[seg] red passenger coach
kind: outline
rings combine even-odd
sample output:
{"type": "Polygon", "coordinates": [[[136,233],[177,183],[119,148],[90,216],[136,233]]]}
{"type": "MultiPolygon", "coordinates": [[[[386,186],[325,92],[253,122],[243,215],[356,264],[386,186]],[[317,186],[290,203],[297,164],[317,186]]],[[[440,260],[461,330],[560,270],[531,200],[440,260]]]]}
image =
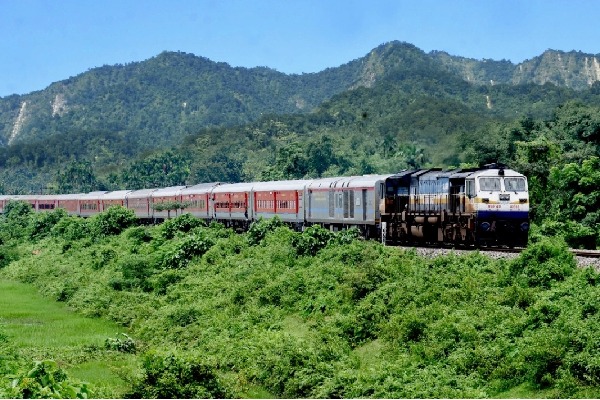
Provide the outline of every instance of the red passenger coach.
{"type": "Polygon", "coordinates": [[[7,195],[0,195],[0,213],[2,213],[4,212],[4,208],[6,204],[11,198],[11,196],[7,195]]]}
{"type": "MultiPolygon", "coordinates": [[[[43,206],[39,207],[38,199],[43,196],[39,195],[17,195],[19,196],[14,196],[13,200],[21,201],[29,203],[34,211],[42,211],[50,209],[50,201],[42,201],[43,206]]],[[[54,203],[52,200],[52,210],[54,203]]]]}
{"type": "Polygon", "coordinates": [[[181,191],[187,186],[173,186],[175,187],[170,187],[158,189],[151,193],[152,203],[151,207],[152,207],[151,211],[153,218],[158,218],[162,219],[166,218],[175,217],[181,214],[181,209],[161,210],[156,210],[154,206],[158,204],[171,202],[176,203],[181,203],[181,191]]]}
{"type": "Polygon", "coordinates": [[[311,181],[277,181],[275,182],[263,182],[254,184],[253,189],[254,219],[262,218],[270,218],[277,216],[286,222],[299,223],[304,222],[304,187],[311,181]]]}
{"type": "Polygon", "coordinates": [[[218,220],[228,221],[232,221],[232,225],[244,225],[252,219],[252,210],[250,203],[253,183],[238,183],[219,186],[215,187],[212,192],[213,196],[213,204],[214,218],[218,220]]]}
{"type": "Polygon", "coordinates": [[[100,211],[104,211],[108,210],[111,206],[119,206],[126,207],[126,196],[132,191],[128,190],[121,190],[119,191],[113,191],[105,193],[101,198],[100,203],[101,206],[100,211]]]}
{"type": "Polygon", "coordinates": [[[125,197],[126,203],[126,207],[134,211],[136,217],[143,219],[149,219],[152,217],[151,202],[151,194],[158,189],[143,189],[129,192],[125,197]]]}
{"type": "Polygon", "coordinates": [[[197,218],[206,219],[211,218],[211,213],[212,207],[210,207],[212,194],[211,196],[212,189],[220,184],[218,183],[206,183],[204,184],[200,184],[188,187],[181,190],[181,200],[186,206],[183,213],[189,213],[197,218]]]}
{"type": "Polygon", "coordinates": [[[88,217],[97,214],[101,211],[101,200],[106,191],[98,191],[92,192],[86,194],[82,194],[79,198],[79,215],[84,217],[88,217]]]}
{"type": "Polygon", "coordinates": [[[63,194],[54,196],[56,200],[56,208],[61,208],[65,210],[70,215],[79,215],[79,200],[82,194],[63,194]]]}

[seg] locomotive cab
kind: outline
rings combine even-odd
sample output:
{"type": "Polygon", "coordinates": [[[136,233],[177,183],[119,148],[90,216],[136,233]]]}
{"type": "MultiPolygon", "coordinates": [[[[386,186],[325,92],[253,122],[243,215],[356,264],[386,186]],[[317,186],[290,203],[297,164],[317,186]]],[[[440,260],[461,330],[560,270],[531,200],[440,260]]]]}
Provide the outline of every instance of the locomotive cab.
{"type": "Polygon", "coordinates": [[[475,195],[473,197],[475,210],[477,217],[477,236],[483,243],[504,243],[510,246],[525,246],[527,243],[529,227],[529,199],[527,181],[526,177],[512,170],[500,167],[483,171],[476,176],[474,180],[475,195]]]}
{"type": "Polygon", "coordinates": [[[409,191],[411,176],[414,171],[404,171],[389,177],[383,182],[381,183],[380,192],[380,209],[381,215],[389,215],[398,214],[404,211],[408,208],[409,200],[409,191]]]}

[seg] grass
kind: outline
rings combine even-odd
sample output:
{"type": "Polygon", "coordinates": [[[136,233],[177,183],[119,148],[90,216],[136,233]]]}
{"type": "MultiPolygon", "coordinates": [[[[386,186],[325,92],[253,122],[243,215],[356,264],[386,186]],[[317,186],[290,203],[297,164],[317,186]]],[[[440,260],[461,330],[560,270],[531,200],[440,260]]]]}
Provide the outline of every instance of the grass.
{"type": "Polygon", "coordinates": [[[32,360],[53,359],[72,377],[93,384],[101,397],[121,397],[128,385],[120,376],[118,370],[132,370],[136,356],[112,352],[104,350],[104,341],[110,337],[117,337],[123,329],[112,323],[102,320],[83,317],[72,312],[63,304],[51,301],[41,296],[33,286],[12,281],[0,279],[0,325],[11,343],[24,358],[32,360]]]}

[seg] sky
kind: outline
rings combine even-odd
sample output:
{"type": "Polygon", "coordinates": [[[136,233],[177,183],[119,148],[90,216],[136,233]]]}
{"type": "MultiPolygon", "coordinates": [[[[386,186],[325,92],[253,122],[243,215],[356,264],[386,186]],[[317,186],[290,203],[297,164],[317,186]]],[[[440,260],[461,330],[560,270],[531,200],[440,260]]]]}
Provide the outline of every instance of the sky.
{"type": "Polygon", "coordinates": [[[311,73],[338,66],[364,56],[381,44],[395,40],[410,43],[426,52],[437,50],[464,57],[478,59],[509,60],[516,64],[540,55],[546,50],[579,51],[600,56],[600,31],[598,24],[600,1],[596,0],[0,0],[0,97],[42,90],[51,84],[104,65],[125,64],[149,59],[165,51],[181,51],[238,67],[265,66],[287,74],[311,73]]]}

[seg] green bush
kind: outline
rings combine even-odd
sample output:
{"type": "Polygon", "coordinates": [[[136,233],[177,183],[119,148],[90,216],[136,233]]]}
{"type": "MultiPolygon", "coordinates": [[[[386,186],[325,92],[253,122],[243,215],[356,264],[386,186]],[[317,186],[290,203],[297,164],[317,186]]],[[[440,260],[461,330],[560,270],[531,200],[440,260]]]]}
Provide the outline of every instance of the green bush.
{"type": "Polygon", "coordinates": [[[594,229],[589,225],[585,225],[581,223],[573,221],[562,222],[547,220],[540,226],[540,235],[560,237],[564,239],[567,244],[573,248],[595,249],[600,244],[597,240],[600,234],[599,229],[594,229]]]}
{"type": "Polygon", "coordinates": [[[115,279],[111,282],[111,286],[116,290],[139,288],[145,291],[149,291],[152,290],[152,286],[149,280],[154,271],[153,261],[150,256],[132,254],[118,260],[118,266],[122,274],[123,280],[115,279]]]}
{"type": "Polygon", "coordinates": [[[176,245],[174,249],[165,254],[160,265],[164,268],[177,269],[186,267],[193,257],[204,255],[215,243],[215,240],[208,236],[207,231],[200,231],[192,235],[185,237],[181,242],[176,245]]]}
{"type": "Polygon", "coordinates": [[[251,224],[247,232],[247,237],[249,245],[256,245],[260,244],[267,235],[269,233],[273,231],[277,228],[285,225],[283,221],[277,216],[269,219],[260,218],[251,224]]]}
{"type": "Polygon", "coordinates": [[[137,350],[135,341],[128,335],[124,333],[120,333],[123,338],[119,337],[113,338],[107,338],[104,345],[105,349],[110,350],[116,351],[124,353],[136,353],[137,350]]]}
{"type": "Polygon", "coordinates": [[[151,233],[149,228],[142,226],[137,226],[126,229],[126,236],[130,239],[137,245],[143,243],[152,241],[153,237],[151,233]]]}
{"type": "Polygon", "coordinates": [[[83,383],[70,379],[62,369],[57,366],[56,362],[48,360],[35,362],[30,369],[21,370],[12,377],[11,385],[6,394],[11,398],[67,398],[71,399],[80,398],[88,398],[93,397],[93,392],[87,383],[83,383]]]}
{"type": "Polygon", "coordinates": [[[61,219],[51,228],[51,235],[55,237],[61,238],[67,241],[75,241],[87,238],[91,238],[92,234],[92,227],[89,219],[73,216],[69,216],[61,219]]]}
{"type": "Polygon", "coordinates": [[[93,231],[99,234],[108,236],[113,235],[117,235],[124,231],[124,230],[137,223],[137,219],[134,212],[121,206],[112,206],[107,210],[91,218],[93,231]]]}
{"type": "Polygon", "coordinates": [[[12,239],[20,239],[28,235],[27,228],[33,211],[31,205],[27,202],[21,201],[9,200],[4,207],[4,214],[2,218],[2,226],[0,230],[2,242],[12,239]]]}
{"type": "Polygon", "coordinates": [[[334,237],[334,233],[317,225],[314,225],[309,227],[300,234],[295,236],[292,241],[292,245],[296,248],[299,255],[314,256],[322,249],[326,247],[334,237]]]}
{"type": "Polygon", "coordinates": [[[19,259],[19,253],[18,248],[14,245],[0,245],[0,270],[8,265],[13,261],[19,259]]]}
{"type": "Polygon", "coordinates": [[[53,227],[61,220],[67,216],[67,212],[63,208],[59,208],[52,211],[46,212],[40,212],[31,216],[28,226],[29,235],[30,239],[40,239],[47,236],[51,233],[53,227]]]}
{"type": "Polygon", "coordinates": [[[9,200],[4,207],[3,212],[7,219],[12,221],[19,220],[23,219],[28,217],[34,212],[31,204],[25,201],[9,200]]]}
{"type": "Polygon", "coordinates": [[[565,243],[557,239],[547,238],[531,245],[521,253],[512,263],[510,268],[512,276],[524,278],[527,284],[532,287],[538,287],[549,288],[553,283],[562,281],[573,273],[577,266],[576,260],[565,243]]]}
{"type": "Polygon", "coordinates": [[[155,352],[151,352],[144,355],[142,362],[141,376],[132,383],[132,390],[127,396],[131,398],[233,398],[232,393],[219,378],[214,368],[204,363],[196,356],[184,356],[173,353],[162,354],[155,352]]]}
{"type": "Polygon", "coordinates": [[[175,237],[178,232],[189,232],[193,229],[201,226],[205,226],[207,224],[202,220],[195,217],[189,213],[185,213],[175,218],[167,220],[162,223],[160,227],[161,235],[166,239],[171,239],[175,237]]]}

